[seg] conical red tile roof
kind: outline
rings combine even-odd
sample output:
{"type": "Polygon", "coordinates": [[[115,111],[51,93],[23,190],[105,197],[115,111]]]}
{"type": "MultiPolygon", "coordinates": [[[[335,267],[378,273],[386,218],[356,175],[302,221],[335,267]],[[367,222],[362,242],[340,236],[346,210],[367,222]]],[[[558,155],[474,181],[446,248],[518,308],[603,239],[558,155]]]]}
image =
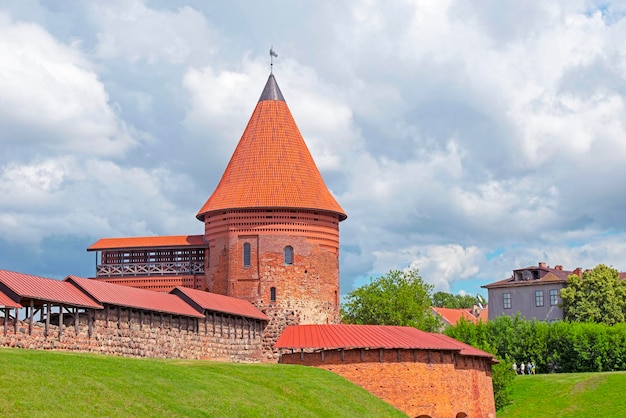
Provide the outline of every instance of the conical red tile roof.
{"type": "Polygon", "coordinates": [[[319,210],[337,213],[341,221],[347,218],[346,214],[328,190],[292,116],[273,75],[270,75],[259,101],[216,189],[197,214],[198,219],[203,220],[206,213],[229,209],[258,208],[289,208],[319,210]]]}

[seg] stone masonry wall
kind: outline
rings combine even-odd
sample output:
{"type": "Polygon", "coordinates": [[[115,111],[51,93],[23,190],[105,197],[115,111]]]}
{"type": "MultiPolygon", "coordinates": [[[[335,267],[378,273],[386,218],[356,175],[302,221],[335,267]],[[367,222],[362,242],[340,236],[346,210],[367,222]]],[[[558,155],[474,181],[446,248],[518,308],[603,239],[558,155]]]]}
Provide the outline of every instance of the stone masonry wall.
{"type": "Polygon", "coordinates": [[[461,412],[470,417],[495,417],[495,405],[493,395],[490,359],[464,356],[449,351],[403,350],[356,350],[335,350],[311,353],[290,353],[281,355],[281,363],[307,365],[326,369],[340,375],[413,417],[423,415],[431,417],[454,417],[461,412]]]}
{"type": "Polygon", "coordinates": [[[35,349],[46,349],[87,352],[137,357],[201,359],[237,362],[257,362],[261,360],[262,334],[262,322],[227,316],[209,315],[204,319],[199,319],[147,313],[134,310],[112,308],[101,310],[89,310],[92,317],[91,332],[86,312],[79,315],[78,332],[76,332],[74,318],[71,313],[65,314],[61,334],[59,326],[50,324],[46,335],[45,322],[34,322],[32,331],[29,335],[29,321],[18,320],[16,333],[14,318],[5,320],[0,316],[0,346],[35,349]]]}

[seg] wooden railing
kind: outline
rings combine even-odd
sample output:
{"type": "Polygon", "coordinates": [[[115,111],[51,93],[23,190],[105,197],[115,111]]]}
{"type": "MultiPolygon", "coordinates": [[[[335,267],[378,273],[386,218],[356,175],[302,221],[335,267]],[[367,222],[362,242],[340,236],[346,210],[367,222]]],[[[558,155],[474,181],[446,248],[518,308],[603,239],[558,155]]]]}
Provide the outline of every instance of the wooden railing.
{"type": "Polygon", "coordinates": [[[101,264],[97,266],[96,273],[97,277],[112,277],[135,276],[170,275],[181,275],[204,274],[204,262],[154,262],[152,263],[133,263],[111,264],[101,264]]]}

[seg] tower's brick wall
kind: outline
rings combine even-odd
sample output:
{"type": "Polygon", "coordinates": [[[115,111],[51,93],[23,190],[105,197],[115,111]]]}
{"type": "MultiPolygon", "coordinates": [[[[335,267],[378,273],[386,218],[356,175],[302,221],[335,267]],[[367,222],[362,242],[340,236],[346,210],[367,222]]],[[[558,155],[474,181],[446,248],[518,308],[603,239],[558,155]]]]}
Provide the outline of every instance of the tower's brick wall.
{"type": "Polygon", "coordinates": [[[337,373],[411,416],[447,417],[464,416],[456,414],[463,413],[470,417],[495,417],[495,405],[493,395],[490,359],[464,356],[448,351],[403,350],[338,350],[310,353],[282,354],[281,363],[315,366],[337,373]]]}
{"type": "Polygon", "coordinates": [[[340,319],[339,298],[339,245],[338,216],[333,214],[296,210],[238,210],[205,216],[205,231],[209,249],[208,265],[206,269],[207,287],[209,291],[248,300],[272,319],[265,330],[264,345],[269,357],[277,358],[277,354],[272,352],[272,346],[286,325],[338,323],[340,319]],[[293,265],[285,265],[284,249],[288,246],[293,247],[293,265]],[[244,244],[250,245],[250,265],[244,265],[244,244]],[[271,299],[272,288],[275,292],[275,300],[271,299]]]}

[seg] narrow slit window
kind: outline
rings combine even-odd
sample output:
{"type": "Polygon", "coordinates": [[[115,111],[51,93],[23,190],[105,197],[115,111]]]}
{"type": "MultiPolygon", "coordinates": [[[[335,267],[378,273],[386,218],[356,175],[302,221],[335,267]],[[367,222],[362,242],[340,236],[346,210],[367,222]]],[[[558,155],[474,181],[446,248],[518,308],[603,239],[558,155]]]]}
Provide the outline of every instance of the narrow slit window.
{"type": "Polygon", "coordinates": [[[244,243],[243,248],[243,266],[246,267],[250,267],[251,253],[250,243],[244,243]]]}
{"type": "Polygon", "coordinates": [[[276,300],[276,289],[275,287],[271,287],[270,290],[270,300],[271,302],[275,302],[276,300]]]}
{"type": "Polygon", "coordinates": [[[290,246],[286,246],[284,249],[284,264],[287,265],[293,265],[293,247],[290,246]]]}

